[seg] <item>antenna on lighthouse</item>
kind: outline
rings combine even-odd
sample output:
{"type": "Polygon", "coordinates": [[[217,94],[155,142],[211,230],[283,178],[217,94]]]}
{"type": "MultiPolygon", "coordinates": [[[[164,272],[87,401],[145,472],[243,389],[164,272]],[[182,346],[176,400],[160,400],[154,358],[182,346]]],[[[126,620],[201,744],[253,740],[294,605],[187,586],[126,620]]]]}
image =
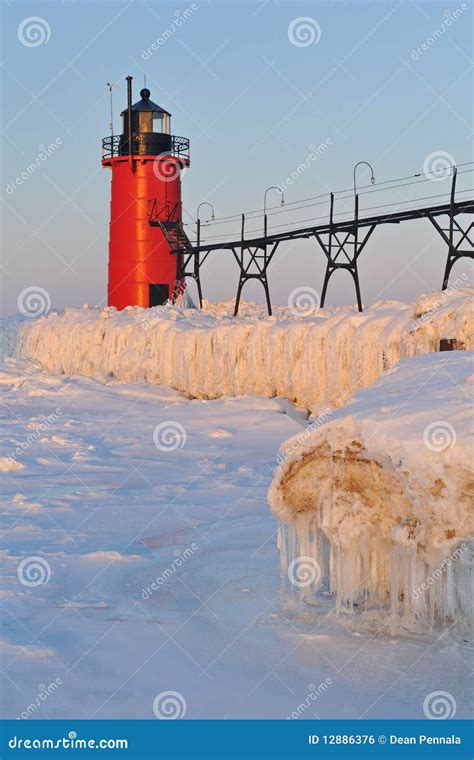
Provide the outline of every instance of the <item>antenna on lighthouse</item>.
{"type": "Polygon", "coordinates": [[[120,85],[117,83],[113,83],[107,82],[107,86],[109,90],[110,96],[110,118],[109,127],[112,139],[114,135],[113,120],[113,88],[120,85]]]}

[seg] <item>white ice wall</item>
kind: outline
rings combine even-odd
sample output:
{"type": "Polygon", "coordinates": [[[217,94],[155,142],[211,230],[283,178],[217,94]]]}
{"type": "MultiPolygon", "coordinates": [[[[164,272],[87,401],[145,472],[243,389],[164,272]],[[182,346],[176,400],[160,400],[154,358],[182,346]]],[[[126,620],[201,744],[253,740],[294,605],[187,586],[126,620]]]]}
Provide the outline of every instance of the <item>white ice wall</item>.
{"type": "Polygon", "coordinates": [[[316,311],[310,316],[296,316],[288,309],[278,308],[274,317],[267,317],[263,308],[243,303],[241,317],[232,319],[232,302],[208,306],[204,311],[162,307],[151,309],[132,308],[119,312],[112,308],[71,308],[36,319],[14,317],[3,321],[0,329],[3,355],[37,361],[46,370],[114,378],[128,382],[145,381],[156,384],[166,384],[196,397],[215,398],[224,395],[284,396],[303,408],[315,410],[319,404],[341,406],[358,390],[375,381],[385,369],[392,367],[400,358],[438,350],[440,338],[456,339],[466,347],[471,345],[469,318],[472,290],[464,288],[420,298],[415,305],[393,302],[378,302],[361,314],[349,307],[316,311]]]}

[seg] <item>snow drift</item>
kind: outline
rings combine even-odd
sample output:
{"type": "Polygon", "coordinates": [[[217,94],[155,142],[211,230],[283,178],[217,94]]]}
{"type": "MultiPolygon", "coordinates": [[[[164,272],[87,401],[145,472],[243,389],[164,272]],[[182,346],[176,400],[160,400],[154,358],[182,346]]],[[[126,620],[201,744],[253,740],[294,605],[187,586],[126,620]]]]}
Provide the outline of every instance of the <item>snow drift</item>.
{"type": "Polygon", "coordinates": [[[392,624],[418,628],[434,625],[437,621],[464,624],[471,597],[472,554],[468,541],[472,534],[473,454],[468,400],[474,387],[472,371],[474,351],[433,354],[404,361],[319,427],[317,423],[282,445],[281,461],[268,495],[273,512],[280,522],[279,536],[282,570],[292,584],[307,592],[317,590],[326,578],[339,610],[368,609],[390,607],[392,624]]]}
{"type": "Polygon", "coordinates": [[[468,322],[472,290],[467,287],[419,298],[415,306],[399,302],[377,302],[361,315],[352,307],[318,310],[300,315],[290,308],[277,308],[275,316],[269,318],[261,306],[243,303],[239,318],[232,318],[233,302],[209,305],[203,311],[173,307],[139,308],[134,306],[118,313],[114,308],[71,308],[36,319],[14,317],[3,321],[1,331],[3,356],[34,360],[47,370],[102,377],[113,376],[121,381],[165,384],[198,398],[215,398],[226,395],[284,396],[303,408],[315,410],[319,403],[341,406],[358,390],[367,386],[402,358],[439,350],[441,339],[455,340],[459,347],[471,347],[471,330],[468,322]]]}

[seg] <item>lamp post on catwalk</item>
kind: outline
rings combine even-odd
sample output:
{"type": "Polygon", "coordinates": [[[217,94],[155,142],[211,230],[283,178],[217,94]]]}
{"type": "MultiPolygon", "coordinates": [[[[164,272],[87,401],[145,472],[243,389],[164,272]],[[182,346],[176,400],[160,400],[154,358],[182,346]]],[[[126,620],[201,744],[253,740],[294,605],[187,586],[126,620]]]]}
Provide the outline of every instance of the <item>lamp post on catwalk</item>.
{"type": "Polygon", "coordinates": [[[111,192],[108,282],[108,305],[121,309],[130,306],[150,307],[162,304],[183,292],[181,237],[184,233],[182,227],[181,172],[189,166],[189,139],[171,135],[171,114],[150,99],[150,90],[144,87],[140,93],[141,99],[132,106],[132,76],[127,76],[127,109],[121,113],[123,123],[122,134],[108,136],[102,140],[102,166],[111,169],[111,192]]]}

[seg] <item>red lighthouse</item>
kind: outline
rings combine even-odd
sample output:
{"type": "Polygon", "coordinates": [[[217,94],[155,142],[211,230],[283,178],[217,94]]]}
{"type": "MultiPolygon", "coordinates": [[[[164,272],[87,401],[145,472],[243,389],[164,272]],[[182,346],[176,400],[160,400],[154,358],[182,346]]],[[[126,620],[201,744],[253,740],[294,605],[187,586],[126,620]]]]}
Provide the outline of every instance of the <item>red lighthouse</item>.
{"type": "Polygon", "coordinates": [[[103,153],[102,165],[112,170],[108,284],[108,305],[121,309],[131,305],[147,307],[161,304],[182,292],[184,285],[181,273],[183,237],[181,195],[181,171],[189,165],[189,140],[172,135],[170,127],[171,114],[150,100],[150,91],[145,88],[140,91],[141,100],[132,105],[131,76],[127,78],[128,108],[122,112],[123,130],[121,135],[106,137],[102,142],[103,153]]]}

